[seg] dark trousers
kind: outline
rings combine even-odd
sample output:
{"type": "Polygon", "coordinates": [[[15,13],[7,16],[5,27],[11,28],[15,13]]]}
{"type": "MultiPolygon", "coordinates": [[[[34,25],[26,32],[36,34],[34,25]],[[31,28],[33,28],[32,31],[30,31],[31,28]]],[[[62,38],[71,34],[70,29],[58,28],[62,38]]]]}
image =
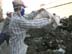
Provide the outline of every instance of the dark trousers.
{"type": "Polygon", "coordinates": [[[10,36],[4,33],[0,33],[0,46],[6,39],[7,44],[9,44],[9,38],[10,36]]]}

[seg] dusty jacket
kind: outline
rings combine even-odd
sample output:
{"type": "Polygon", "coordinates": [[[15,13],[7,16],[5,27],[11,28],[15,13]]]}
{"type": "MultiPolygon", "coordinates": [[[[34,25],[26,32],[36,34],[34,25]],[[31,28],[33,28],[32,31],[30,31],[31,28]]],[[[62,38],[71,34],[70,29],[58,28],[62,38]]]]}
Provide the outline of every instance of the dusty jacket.
{"type": "Polygon", "coordinates": [[[16,15],[18,14],[14,14],[14,16],[12,16],[9,26],[9,33],[11,37],[10,38],[10,54],[26,54],[27,47],[28,46],[24,44],[23,40],[24,40],[26,35],[26,31],[30,28],[40,28],[47,25],[49,23],[47,18],[36,19],[32,20],[26,20],[24,17],[20,16],[16,15]]]}

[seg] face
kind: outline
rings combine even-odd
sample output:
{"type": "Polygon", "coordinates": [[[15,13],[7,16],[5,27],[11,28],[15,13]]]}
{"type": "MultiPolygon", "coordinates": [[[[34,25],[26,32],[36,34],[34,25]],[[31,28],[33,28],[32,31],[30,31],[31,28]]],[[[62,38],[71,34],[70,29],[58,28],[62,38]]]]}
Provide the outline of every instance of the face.
{"type": "Polygon", "coordinates": [[[20,5],[16,5],[15,9],[14,7],[15,12],[20,12],[21,10],[21,6],[20,5]]]}

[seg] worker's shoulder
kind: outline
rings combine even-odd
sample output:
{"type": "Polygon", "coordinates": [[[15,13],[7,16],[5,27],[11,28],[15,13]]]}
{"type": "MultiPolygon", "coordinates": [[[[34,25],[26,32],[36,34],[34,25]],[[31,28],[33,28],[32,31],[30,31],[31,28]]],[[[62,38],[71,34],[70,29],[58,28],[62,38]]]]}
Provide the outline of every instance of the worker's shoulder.
{"type": "Polygon", "coordinates": [[[13,23],[17,23],[23,20],[20,18],[22,17],[14,16],[11,18],[11,20],[13,23]]]}

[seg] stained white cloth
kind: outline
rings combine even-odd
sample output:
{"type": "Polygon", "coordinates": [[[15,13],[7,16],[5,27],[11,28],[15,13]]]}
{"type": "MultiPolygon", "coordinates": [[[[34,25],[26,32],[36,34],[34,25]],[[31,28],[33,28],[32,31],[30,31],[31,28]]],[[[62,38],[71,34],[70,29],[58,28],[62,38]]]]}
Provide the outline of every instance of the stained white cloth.
{"type": "Polygon", "coordinates": [[[58,15],[54,16],[55,22],[56,20],[57,25],[60,25],[60,16],[56,16],[58,15]]]}
{"type": "Polygon", "coordinates": [[[26,54],[26,52],[28,47],[29,46],[25,45],[24,40],[26,36],[26,31],[30,28],[40,28],[46,26],[48,23],[49,25],[48,19],[47,18],[43,18],[31,20],[26,20],[24,17],[20,16],[19,17],[16,13],[12,16],[9,26],[9,33],[11,37],[10,38],[9,44],[10,48],[10,53],[8,54],[26,54]]]}

